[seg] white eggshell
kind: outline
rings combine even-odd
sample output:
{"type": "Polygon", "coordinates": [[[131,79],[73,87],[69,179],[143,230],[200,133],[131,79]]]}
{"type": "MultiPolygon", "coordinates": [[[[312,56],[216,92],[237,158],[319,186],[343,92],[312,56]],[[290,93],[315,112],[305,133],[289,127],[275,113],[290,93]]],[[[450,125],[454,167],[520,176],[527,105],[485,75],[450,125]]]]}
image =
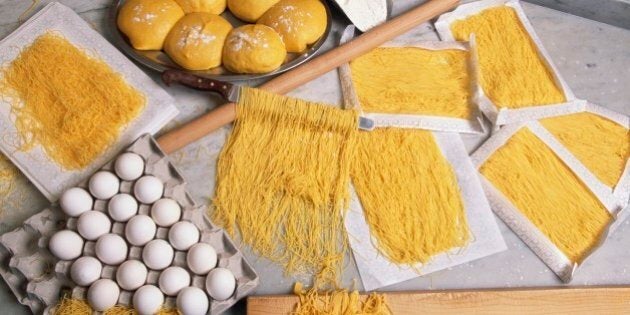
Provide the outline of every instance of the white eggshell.
{"type": "Polygon", "coordinates": [[[71,230],[64,230],[56,232],[50,239],[48,246],[52,254],[61,260],[72,260],[78,257],[82,254],[84,242],[80,235],[75,232],[71,230]]]}
{"type": "Polygon", "coordinates": [[[194,273],[198,275],[203,275],[208,273],[212,268],[216,267],[217,263],[217,254],[215,250],[211,245],[204,243],[197,243],[190,248],[187,253],[186,259],[189,269],[194,273]]]}
{"type": "Polygon", "coordinates": [[[137,180],[134,186],[134,194],[137,200],[145,204],[151,204],[153,203],[162,197],[164,186],[161,180],[154,176],[144,176],[137,180]]]}
{"type": "Polygon", "coordinates": [[[90,286],[88,290],[87,295],[88,302],[93,309],[97,311],[104,311],[116,305],[118,299],[120,294],[120,289],[113,280],[107,279],[100,279],[95,282],[90,286]]]}
{"type": "Polygon", "coordinates": [[[184,269],[180,267],[176,266],[171,266],[163,271],[160,275],[158,282],[160,290],[165,294],[169,296],[174,296],[178,294],[180,290],[190,285],[191,278],[188,272],[184,269]]]}
{"type": "Polygon", "coordinates": [[[95,240],[101,236],[110,232],[111,228],[111,222],[107,215],[99,211],[89,211],[82,214],[79,218],[77,222],[77,229],[80,235],[87,240],[95,240]]]}
{"type": "Polygon", "coordinates": [[[119,180],[113,173],[106,171],[100,171],[91,176],[89,183],[89,188],[90,192],[95,198],[105,200],[109,199],[115,195],[119,192],[120,184],[119,180]]]}
{"type": "Polygon", "coordinates": [[[158,226],[164,227],[168,227],[179,221],[181,214],[181,208],[177,202],[172,199],[168,198],[164,198],[157,201],[152,205],[151,210],[151,216],[158,226]]]}
{"type": "Polygon", "coordinates": [[[75,187],[67,190],[61,195],[59,203],[62,209],[68,216],[75,217],[79,215],[92,209],[93,201],[92,197],[84,188],[75,187]]]}
{"type": "Polygon", "coordinates": [[[116,280],[118,284],[122,289],[130,291],[137,289],[146,283],[148,271],[145,265],[141,262],[137,260],[128,260],[121,264],[118,269],[116,273],[116,280]]]}
{"type": "Polygon", "coordinates": [[[186,287],[181,290],[178,295],[176,300],[176,304],[179,311],[184,315],[203,315],[207,314],[209,303],[208,297],[204,291],[196,287],[186,287]]]}
{"type": "Polygon", "coordinates": [[[188,250],[191,246],[195,244],[199,241],[200,235],[199,231],[196,226],[192,223],[187,221],[181,221],[176,223],[171,227],[169,231],[168,236],[169,241],[174,248],[178,250],[188,250]]]}
{"type": "Polygon", "coordinates": [[[142,253],[142,257],[143,261],[147,267],[153,270],[161,270],[169,266],[173,260],[174,252],[173,248],[165,241],[161,239],[157,239],[149,242],[143,249],[142,253]]]}
{"type": "Polygon", "coordinates": [[[98,238],[96,243],[95,248],[96,255],[101,262],[108,265],[117,265],[121,263],[125,260],[127,256],[127,252],[128,248],[126,243],[123,238],[116,234],[105,234],[98,238]]]}
{"type": "Polygon", "coordinates": [[[157,228],[154,221],[150,217],[146,215],[136,215],[127,222],[125,229],[125,236],[128,241],[133,245],[138,246],[142,246],[154,239],[156,232],[157,228]]]}
{"type": "Polygon", "coordinates": [[[118,176],[122,179],[128,181],[136,180],[138,178],[143,174],[145,165],[143,159],[140,155],[133,153],[128,152],[122,154],[116,159],[115,166],[115,171],[118,176]]]}
{"type": "Polygon", "coordinates": [[[235,290],[236,286],[236,280],[232,272],[225,268],[216,268],[210,271],[206,279],[206,289],[209,295],[214,299],[220,301],[226,300],[232,296],[235,290]]]}
{"type": "Polygon", "coordinates": [[[96,258],[89,256],[85,256],[77,259],[72,265],[70,270],[70,274],[72,279],[77,285],[82,286],[88,286],[95,281],[99,279],[102,271],[102,266],[100,262],[96,258]]]}
{"type": "Polygon", "coordinates": [[[162,293],[156,286],[152,285],[145,285],[140,288],[134,293],[133,298],[133,305],[136,311],[141,315],[152,315],[158,312],[161,308],[164,303],[164,297],[162,293]]]}
{"type": "Polygon", "coordinates": [[[108,212],[112,219],[119,222],[126,222],[138,212],[138,204],[135,198],[131,195],[124,193],[115,195],[109,202],[108,205],[108,212]]]}

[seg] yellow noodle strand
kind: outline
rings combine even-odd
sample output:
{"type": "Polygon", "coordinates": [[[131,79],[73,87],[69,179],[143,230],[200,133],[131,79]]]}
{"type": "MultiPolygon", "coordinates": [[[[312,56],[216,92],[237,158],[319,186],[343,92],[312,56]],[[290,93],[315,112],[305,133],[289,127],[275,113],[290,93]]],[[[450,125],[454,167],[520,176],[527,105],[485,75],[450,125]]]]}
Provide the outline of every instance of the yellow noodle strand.
{"type": "Polygon", "coordinates": [[[368,296],[362,301],[357,291],[350,292],[346,290],[337,290],[329,292],[319,292],[313,288],[307,290],[303,288],[302,284],[296,282],[294,292],[298,297],[299,301],[290,315],[391,315],[392,313],[387,304],[385,296],[382,294],[373,293],[368,296]]]}
{"type": "Polygon", "coordinates": [[[352,166],[351,177],[362,205],[371,233],[375,236],[378,250],[392,262],[399,264],[409,264],[426,263],[433,256],[453,248],[465,246],[470,238],[467,220],[455,175],[450,165],[441,152],[432,133],[428,131],[387,128],[361,133],[358,138],[357,153],[352,166]]]}
{"type": "Polygon", "coordinates": [[[30,46],[23,50],[15,60],[3,67],[0,80],[0,96],[11,104],[16,127],[21,136],[23,144],[20,149],[26,151],[38,144],[42,146],[48,156],[65,169],[75,170],[84,168],[107,149],[118,138],[120,131],[144,109],[145,97],[138,91],[126,83],[122,75],[113,71],[104,61],[89,56],[83,51],[74,46],[62,36],[52,33],[47,33],[37,38],[30,46]]]}
{"type": "Polygon", "coordinates": [[[232,133],[219,158],[217,169],[217,185],[213,217],[215,222],[222,226],[234,237],[239,231],[241,239],[260,255],[282,264],[288,274],[316,274],[316,281],[322,285],[336,283],[346,247],[346,241],[342,221],[343,210],[347,207],[349,196],[348,190],[350,161],[357,130],[357,113],[277,95],[254,89],[244,88],[237,109],[237,119],[232,133]]]}
{"type": "Polygon", "coordinates": [[[470,80],[468,74],[468,52],[456,49],[434,50],[410,47],[389,48],[378,48],[352,61],[351,66],[353,83],[363,110],[367,112],[372,112],[402,114],[417,114],[452,117],[468,119],[471,115],[470,98],[470,80]]]}
{"type": "MultiPolygon", "coordinates": [[[[94,313],[93,309],[90,306],[87,301],[79,299],[64,297],[54,309],[53,314],[56,315],[90,315],[94,313]]],[[[132,307],[123,305],[118,305],[106,310],[102,315],[139,315],[132,307]]],[[[164,307],[156,314],[159,315],[176,315],[181,314],[175,309],[171,309],[164,307]]]]}
{"type": "Polygon", "coordinates": [[[579,263],[592,247],[598,243],[603,231],[612,219],[609,213],[593,194],[555,154],[548,146],[527,129],[523,128],[514,135],[481,166],[480,172],[520,211],[572,261],[579,263]]]}
{"type": "Polygon", "coordinates": [[[0,154],[0,214],[4,209],[3,205],[6,198],[13,192],[14,188],[14,183],[16,179],[19,172],[15,166],[4,155],[0,154]]]}
{"type": "Polygon", "coordinates": [[[462,20],[455,21],[451,26],[451,30],[456,40],[467,41],[472,33],[476,38],[480,72],[480,81],[485,93],[498,107],[513,108],[518,108],[566,102],[566,98],[561,88],[554,79],[551,71],[539,54],[536,46],[522,24],[514,8],[502,6],[484,10],[479,13],[462,20]]]}
{"type": "Polygon", "coordinates": [[[620,179],[623,173],[630,154],[630,130],[610,120],[592,113],[586,112],[544,119],[540,123],[549,131],[590,170],[594,173],[597,178],[610,187],[615,187],[620,179]]]}

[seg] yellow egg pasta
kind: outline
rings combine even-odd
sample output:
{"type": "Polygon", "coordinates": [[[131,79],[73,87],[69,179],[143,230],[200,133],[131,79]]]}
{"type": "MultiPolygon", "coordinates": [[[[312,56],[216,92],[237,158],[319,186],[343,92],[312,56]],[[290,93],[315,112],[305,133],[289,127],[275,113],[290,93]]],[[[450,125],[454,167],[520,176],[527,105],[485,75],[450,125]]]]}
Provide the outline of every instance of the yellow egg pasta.
{"type": "Polygon", "coordinates": [[[233,131],[220,155],[217,167],[217,185],[214,203],[213,221],[222,226],[233,236],[238,236],[258,254],[283,265],[287,274],[314,274],[318,285],[337,284],[338,277],[347,243],[341,216],[349,203],[349,176],[350,162],[356,135],[358,131],[358,114],[354,111],[347,111],[324,105],[277,95],[259,90],[244,88],[237,106],[237,118],[233,131]]]}
{"type": "Polygon", "coordinates": [[[470,238],[466,216],[458,184],[452,168],[441,152],[432,133],[428,131],[408,129],[385,128],[359,134],[356,157],[352,164],[351,177],[362,205],[369,228],[376,241],[376,246],[380,253],[394,263],[411,265],[428,262],[435,255],[467,244],[470,238]]]}
{"type": "Polygon", "coordinates": [[[560,159],[547,145],[528,129],[522,128],[515,134],[480,167],[481,174],[486,178],[555,245],[573,262],[579,263],[592,247],[598,243],[603,232],[612,219],[608,211],[584,184],[560,159]]]}
{"type": "Polygon", "coordinates": [[[302,283],[296,283],[294,289],[294,293],[299,299],[290,315],[387,315],[391,315],[392,313],[387,304],[385,294],[373,293],[362,299],[357,291],[350,292],[344,289],[336,290],[329,292],[318,292],[315,288],[307,289],[303,288],[302,283]]]}
{"type": "Polygon", "coordinates": [[[470,79],[468,69],[468,51],[456,49],[435,50],[413,47],[382,47],[374,50],[350,62],[353,83],[363,110],[369,112],[400,114],[413,114],[439,116],[468,119],[472,115],[470,79]]]}
{"type": "Polygon", "coordinates": [[[515,109],[534,106],[561,103],[568,101],[562,89],[554,79],[552,71],[543,60],[537,49],[536,45],[525,29],[514,9],[507,6],[500,6],[487,9],[461,20],[457,20],[451,24],[450,28],[454,38],[459,41],[468,41],[471,34],[475,35],[480,71],[480,83],[486,95],[497,107],[515,109]]]}
{"type": "Polygon", "coordinates": [[[145,96],[127,83],[121,74],[115,72],[103,61],[90,56],[63,37],[54,33],[47,33],[39,37],[19,54],[17,58],[3,67],[0,76],[0,94],[4,100],[11,104],[16,129],[20,134],[23,144],[19,149],[27,151],[39,144],[49,157],[64,169],[73,170],[83,169],[108,148],[118,137],[122,129],[142,112],[145,105],[145,96]]]}
{"type": "Polygon", "coordinates": [[[602,182],[611,187],[615,187],[620,179],[623,173],[630,154],[630,130],[608,119],[589,112],[568,115],[544,119],[539,122],[550,132],[602,182]]]}

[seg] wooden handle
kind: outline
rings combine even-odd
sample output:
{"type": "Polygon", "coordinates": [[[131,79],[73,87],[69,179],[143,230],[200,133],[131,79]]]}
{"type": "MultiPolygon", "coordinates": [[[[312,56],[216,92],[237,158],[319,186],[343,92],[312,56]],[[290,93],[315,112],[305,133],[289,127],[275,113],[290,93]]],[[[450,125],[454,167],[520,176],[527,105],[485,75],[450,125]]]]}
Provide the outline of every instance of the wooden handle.
{"type": "MultiPolygon", "coordinates": [[[[626,287],[582,287],[578,288],[515,289],[469,290],[436,291],[386,293],[386,301],[392,313],[396,315],[417,314],[500,314],[569,314],[573,315],[586,314],[623,314],[629,312],[630,288],[626,287]]],[[[247,315],[290,314],[298,300],[296,296],[250,296],[247,301],[247,315]]],[[[367,296],[361,295],[362,301],[367,296]]]]}
{"type": "MultiPolygon", "coordinates": [[[[435,17],[453,8],[458,4],[460,0],[431,0],[391,20],[373,28],[367,32],[347,43],[331,50],[263,84],[260,88],[276,93],[281,94],[289,92],[295,88],[316,78],[359,56],[368,52],[393,38],[403,34],[414,27],[435,17]]],[[[181,127],[167,133],[157,140],[164,152],[171,153],[197,140],[234,120],[236,116],[236,110],[234,102],[221,106],[209,112],[181,127]]]]}

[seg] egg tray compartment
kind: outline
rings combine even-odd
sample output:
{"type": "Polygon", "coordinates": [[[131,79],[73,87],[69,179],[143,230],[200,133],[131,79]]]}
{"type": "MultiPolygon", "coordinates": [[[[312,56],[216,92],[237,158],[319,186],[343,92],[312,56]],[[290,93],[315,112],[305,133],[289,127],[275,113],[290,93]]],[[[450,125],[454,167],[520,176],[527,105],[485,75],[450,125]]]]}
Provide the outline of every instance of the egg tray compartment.
{"type": "Polygon", "coordinates": [[[22,226],[0,236],[0,274],[20,303],[28,307],[35,314],[45,313],[46,308],[50,305],[55,305],[64,290],[68,290],[73,284],[66,279],[57,278],[54,269],[57,259],[47,250],[47,243],[42,243],[43,235],[50,235],[56,231],[64,228],[65,216],[62,212],[51,209],[46,209],[26,219],[22,226]]]}
{"type": "MultiPolygon", "coordinates": [[[[56,205],[29,218],[23,227],[19,228],[0,237],[0,253],[3,262],[16,260],[22,263],[9,263],[7,268],[0,268],[0,272],[22,304],[28,305],[34,313],[42,313],[48,307],[54,306],[64,294],[69,293],[75,298],[86,299],[87,287],[76,286],[70,279],[69,272],[73,261],[60,261],[51,255],[47,248],[48,240],[56,231],[66,228],[76,231],[77,218],[68,218],[56,205]],[[20,237],[27,232],[30,237],[20,237]]],[[[205,207],[197,206],[186,190],[184,179],[151,137],[145,134],[125,151],[139,154],[145,161],[145,175],[153,175],[162,180],[165,187],[163,196],[173,199],[179,203],[182,209],[182,216],[180,220],[191,221],[201,232],[200,242],[208,243],[215,248],[218,258],[218,267],[228,268],[236,278],[236,291],[229,299],[222,301],[215,301],[210,298],[209,314],[214,314],[222,312],[253,291],[260,282],[257,274],[225,232],[212,224],[205,214],[205,207]]],[[[191,276],[191,285],[201,288],[205,292],[205,276],[195,276],[186,265],[186,252],[176,251],[172,265],[182,267],[188,271],[191,276]]],[[[117,266],[103,265],[102,278],[109,278],[115,281],[117,266]]],[[[142,247],[134,246],[128,243],[128,259],[141,259],[142,247]]],[[[118,302],[123,305],[131,305],[133,292],[122,290],[118,302]]],[[[124,238],[125,223],[113,222],[111,232],[120,235],[124,238]]],[[[94,256],[95,241],[85,241],[83,255],[94,256]]],[[[157,284],[160,271],[149,270],[147,284],[157,284]]],[[[132,194],[133,182],[121,181],[120,192],[132,194]]],[[[93,208],[98,211],[107,212],[107,201],[96,200],[93,208]]],[[[167,239],[168,228],[158,227],[155,239],[167,239]]],[[[149,215],[150,205],[139,204],[139,214],[149,215]]],[[[166,307],[175,307],[175,297],[165,297],[166,307]]],[[[101,168],[113,172],[113,161],[101,168]]],[[[78,187],[87,188],[87,180],[78,187]]]]}

